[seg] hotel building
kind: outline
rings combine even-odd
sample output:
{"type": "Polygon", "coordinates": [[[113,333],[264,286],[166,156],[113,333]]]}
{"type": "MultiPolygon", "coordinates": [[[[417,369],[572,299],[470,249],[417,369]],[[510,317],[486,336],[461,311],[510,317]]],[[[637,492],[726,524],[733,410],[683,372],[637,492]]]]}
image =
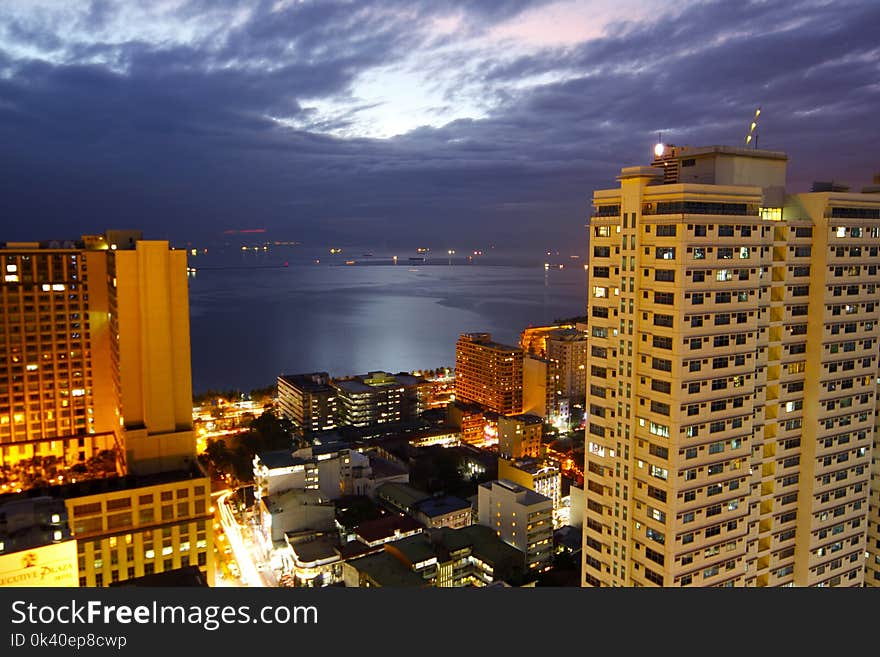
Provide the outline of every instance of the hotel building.
{"type": "Polygon", "coordinates": [[[864,581],[872,443],[874,435],[880,330],[880,195],[834,190],[785,194],[785,153],[714,146],[705,148],[660,148],[652,166],[623,168],[618,188],[595,191],[590,226],[591,255],[588,312],[590,346],[587,357],[587,395],[583,580],[585,586],[860,586],[864,581]]]}
{"type": "Polygon", "coordinates": [[[166,241],[145,241],[138,231],[111,231],[74,242],[7,243],[0,248],[4,276],[0,292],[0,456],[13,474],[17,463],[35,457],[55,457],[54,476],[17,495],[40,493],[66,501],[69,525],[76,542],[80,585],[99,586],[187,565],[198,565],[213,582],[210,482],[197,464],[192,426],[192,400],[186,253],[170,249],[166,241]],[[83,466],[107,449],[116,453],[117,476],[95,478],[83,466]]]}
{"type": "Polygon", "coordinates": [[[523,353],[521,349],[493,342],[489,333],[470,333],[460,335],[456,345],[455,393],[458,401],[475,403],[502,415],[514,415],[522,412],[523,400],[523,353]]]}

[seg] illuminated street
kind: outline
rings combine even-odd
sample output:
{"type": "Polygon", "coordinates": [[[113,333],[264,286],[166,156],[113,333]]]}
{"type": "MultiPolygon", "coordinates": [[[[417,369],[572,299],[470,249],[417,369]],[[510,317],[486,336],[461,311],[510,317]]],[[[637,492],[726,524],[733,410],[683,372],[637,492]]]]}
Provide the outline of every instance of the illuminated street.
{"type": "Polygon", "coordinates": [[[262,561],[258,553],[259,548],[251,527],[242,527],[229,505],[229,499],[234,495],[234,491],[228,490],[222,492],[217,499],[218,514],[233,555],[241,573],[240,578],[244,585],[258,587],[277,587],[278,583],[274,573],[268,565],[262,561]]]}
{"type": "Polygon", "coordinates": [[[225,491],[217,498],[217,506],[221,523],[230,546],[241,571],[241,580],[248,586],[262,587],[267,585],[260,573],[242,534],[241,528],[235,518],[233,513],[228,504],[229,498],[233,495],[233,491],[225,491]]]}

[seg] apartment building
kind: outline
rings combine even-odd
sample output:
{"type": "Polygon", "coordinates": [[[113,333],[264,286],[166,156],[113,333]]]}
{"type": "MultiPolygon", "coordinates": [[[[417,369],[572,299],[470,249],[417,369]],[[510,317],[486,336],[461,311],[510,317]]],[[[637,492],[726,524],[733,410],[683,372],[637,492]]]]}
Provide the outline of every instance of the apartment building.
{"type": "Polygon", "coordinates": [[[524,553],[528,571],[540,572],[550,568],[553,555],[553,500],[513,482],[505,480],[496,480],[480,484],[477,497],[478,509],[478,524],[488,527],[496,532],[501,539],[524,553]]]}
{"type": "Polygon", "coordinates": [[[875,424],[880,268],[880,195],[840,190],[787,194],[785,189],[786,155],[780,152],[723,147],[659,147],[652,166],[623,168],[619,188],[595,191],[590,226],[591,253],[588,310],[590,346],[587,356],[587,394],[583,582],[587,586],[860,586],[864,581],[871,450],[875,424]]]}

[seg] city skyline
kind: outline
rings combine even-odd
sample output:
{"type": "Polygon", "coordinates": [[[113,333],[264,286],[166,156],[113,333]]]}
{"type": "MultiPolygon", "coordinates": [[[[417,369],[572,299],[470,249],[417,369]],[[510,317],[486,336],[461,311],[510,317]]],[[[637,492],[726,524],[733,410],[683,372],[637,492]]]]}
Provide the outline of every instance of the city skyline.
{"type": "Polygon", "coordinates": [[[219,3],[174,2],[139,7],[126,3],[5,3],[0,12],[0,128],[6,148],[3,191],[10,215],[27,213],[30,222],[9,227],[6,239],[67,239],[71,223],[94,232],[113,222],[142,228],[152,239],[209,240],[228,230],[266,229],[268,238],[395,247],[467,230],[475,239],[506,246],[527,244],[537,229],[557,243],[583,241],[590,189],[606,187],[621,164],[641,162],[657,138],[676,144],[738,144],[745,138],[755,107],[762,106],[758,145],[790,154],[790,187],[805,192],[813,180],[835,179],[858,189],[876,173],[877,134],[871,109],[878,104],[876,47],[872,30],[880,10],[870,3],[678,3],[675,10],[660,2],[497,2],[471,3],[219,3]]]}

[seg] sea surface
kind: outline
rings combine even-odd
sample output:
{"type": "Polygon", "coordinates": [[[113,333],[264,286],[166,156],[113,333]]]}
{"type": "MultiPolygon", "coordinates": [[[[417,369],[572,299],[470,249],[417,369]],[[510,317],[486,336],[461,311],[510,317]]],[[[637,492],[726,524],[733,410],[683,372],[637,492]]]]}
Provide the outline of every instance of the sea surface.
{"type": "Polygon", "coordinates": [[[380,370],[393,372],[454,366],[456,340],[462,332],[489,332],[497,342],[516,345],[523,328],[585,314],[586,276],[583,260],[567,260],[565,256],[548,258],[549,270],[542,263],[491,256],[428,257],[423,261],[408,259],[415,254],[402,254],[395,263],[389,254],[328,256],[276,249],[273,253],[197,254],[188,261],[197,271],[189,276],[193,386],[194,392],[234,389],[245,391],[272,385],[279,374],[325,371],[334,377],[380,370]]]}

